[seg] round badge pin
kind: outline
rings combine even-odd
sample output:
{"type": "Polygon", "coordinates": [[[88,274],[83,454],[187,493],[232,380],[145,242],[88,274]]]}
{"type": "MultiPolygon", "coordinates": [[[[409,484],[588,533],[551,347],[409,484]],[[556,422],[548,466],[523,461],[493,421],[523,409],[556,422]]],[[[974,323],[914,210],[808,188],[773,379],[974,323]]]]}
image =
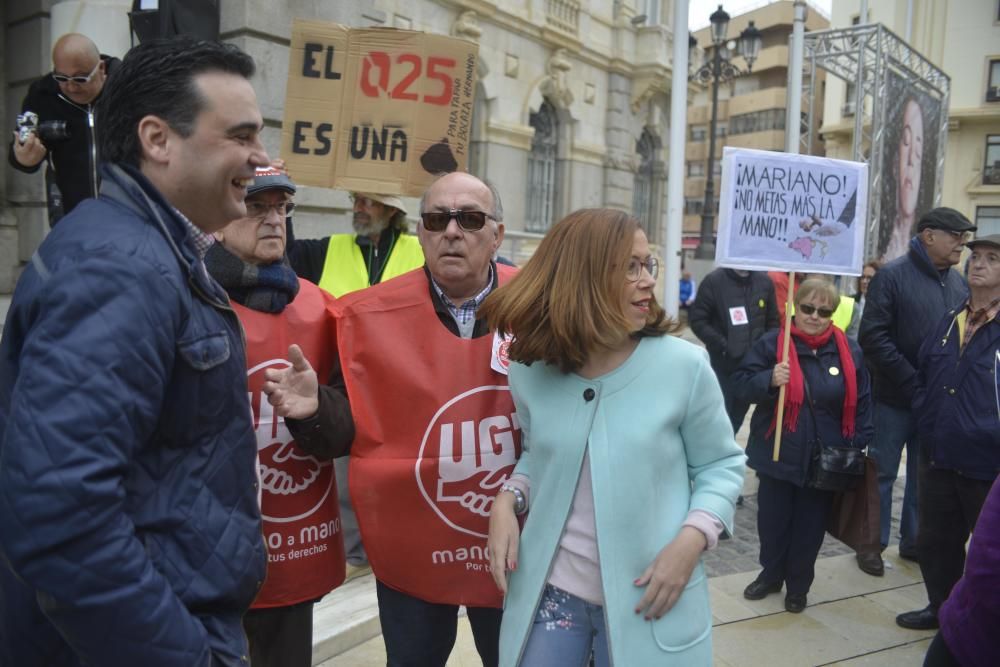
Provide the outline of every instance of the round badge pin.
{"type": "Polygon", "coordinates": [[[840,369],[836,367],[830,367],[829,370],[829,374],[833,376],[836,376],[840,374],[840,369]]]}

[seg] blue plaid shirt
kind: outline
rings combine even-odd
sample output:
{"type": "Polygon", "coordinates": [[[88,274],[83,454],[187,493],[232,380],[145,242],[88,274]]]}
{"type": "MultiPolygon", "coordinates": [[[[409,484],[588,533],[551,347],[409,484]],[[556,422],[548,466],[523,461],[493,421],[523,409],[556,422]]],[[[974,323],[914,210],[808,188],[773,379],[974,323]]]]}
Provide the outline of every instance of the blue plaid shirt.
{"type": "Polygon", "coordinates": [[[492,263],[490,265],[488,279],[483,290],[472,298],[457,306],[448,298],[431,275],[431,282],[439,297],[450,313],[458,326],[463,338],[471,338],[472,330],[478,309],[490,292],[492,288],[494,280],[492,263]]]}

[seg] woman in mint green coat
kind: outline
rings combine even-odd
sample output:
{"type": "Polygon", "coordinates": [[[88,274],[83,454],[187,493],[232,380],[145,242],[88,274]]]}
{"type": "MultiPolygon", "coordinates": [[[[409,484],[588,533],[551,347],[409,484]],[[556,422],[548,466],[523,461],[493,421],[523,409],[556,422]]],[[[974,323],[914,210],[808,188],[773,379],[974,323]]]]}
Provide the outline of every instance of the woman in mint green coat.
{"type": "Polygon", "coordinates": [[[506,595],[500,645],[501,666],[586,665],[592,651],[597,666],[706,665],[712,664],[710,595],[699,555],[725,531],[731,532],[734,504],[743,484],[744,456],[733,436],[720,389],[703,350],[668,334],[675,329],[653,297],[658,264],[636,220],[616,210],[579,210],[554,226],[520,274],[489,297],[482,310],[492,327],[512,334],[510,384],[523,436],[523,455],[492,506],[489,541],[492,575],[506,595]],[[528,514],[521,534],[517,514],[528,514]]]}

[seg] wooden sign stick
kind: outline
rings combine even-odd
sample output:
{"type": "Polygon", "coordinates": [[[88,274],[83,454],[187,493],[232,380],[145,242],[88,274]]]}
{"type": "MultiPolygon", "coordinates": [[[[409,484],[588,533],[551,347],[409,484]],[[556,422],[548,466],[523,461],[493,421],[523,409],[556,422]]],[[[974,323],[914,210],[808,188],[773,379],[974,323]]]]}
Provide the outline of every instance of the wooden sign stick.
{"type": "MultiPolygon", "coordinates": [[[[791,271],[789,275],[789,285],[787,293],[785,314],[784,335],[782,342],[782,361],[788,361],[790,338],[790,330],[792,317],[794,288],[795,284],[795,272],[791,271]]],[[[782,433],[783,429],[784,401],[787,383],[780,386],[778,398],[778,409],[776,417],[775,435],[772,458],[775,462],[779,460],[782,433]]]]}

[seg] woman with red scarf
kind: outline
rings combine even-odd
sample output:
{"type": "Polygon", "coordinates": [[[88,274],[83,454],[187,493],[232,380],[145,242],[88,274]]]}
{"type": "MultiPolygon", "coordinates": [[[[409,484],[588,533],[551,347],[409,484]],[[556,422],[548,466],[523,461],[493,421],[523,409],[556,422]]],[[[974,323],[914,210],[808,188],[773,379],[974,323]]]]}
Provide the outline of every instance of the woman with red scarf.
{"type": "Polygon", "coordinates": [[[792,322],[788,358],[783,360],[781,351],[784,329],[764,334],[746,356],[732,379],[746,401],[758,404],[752,417],[747,451],[748,465],[758,473],[758,529],[762,572],[744,591],[744,597],[755,601],[786,588],[785,609],[796,614],[805,608],[818,553],[822,544],[833,492],[811,488],[808,482],[812,452],[819,447],[867,447],[872,435],[870,383],[859,345],[830,323],[841,298],[832,282],[822,279],[810,279],[801,283],[794,300],[796,313],[792,322]],[[779,461],[772,460],[780,386],[786,386],[779,461]]]}

